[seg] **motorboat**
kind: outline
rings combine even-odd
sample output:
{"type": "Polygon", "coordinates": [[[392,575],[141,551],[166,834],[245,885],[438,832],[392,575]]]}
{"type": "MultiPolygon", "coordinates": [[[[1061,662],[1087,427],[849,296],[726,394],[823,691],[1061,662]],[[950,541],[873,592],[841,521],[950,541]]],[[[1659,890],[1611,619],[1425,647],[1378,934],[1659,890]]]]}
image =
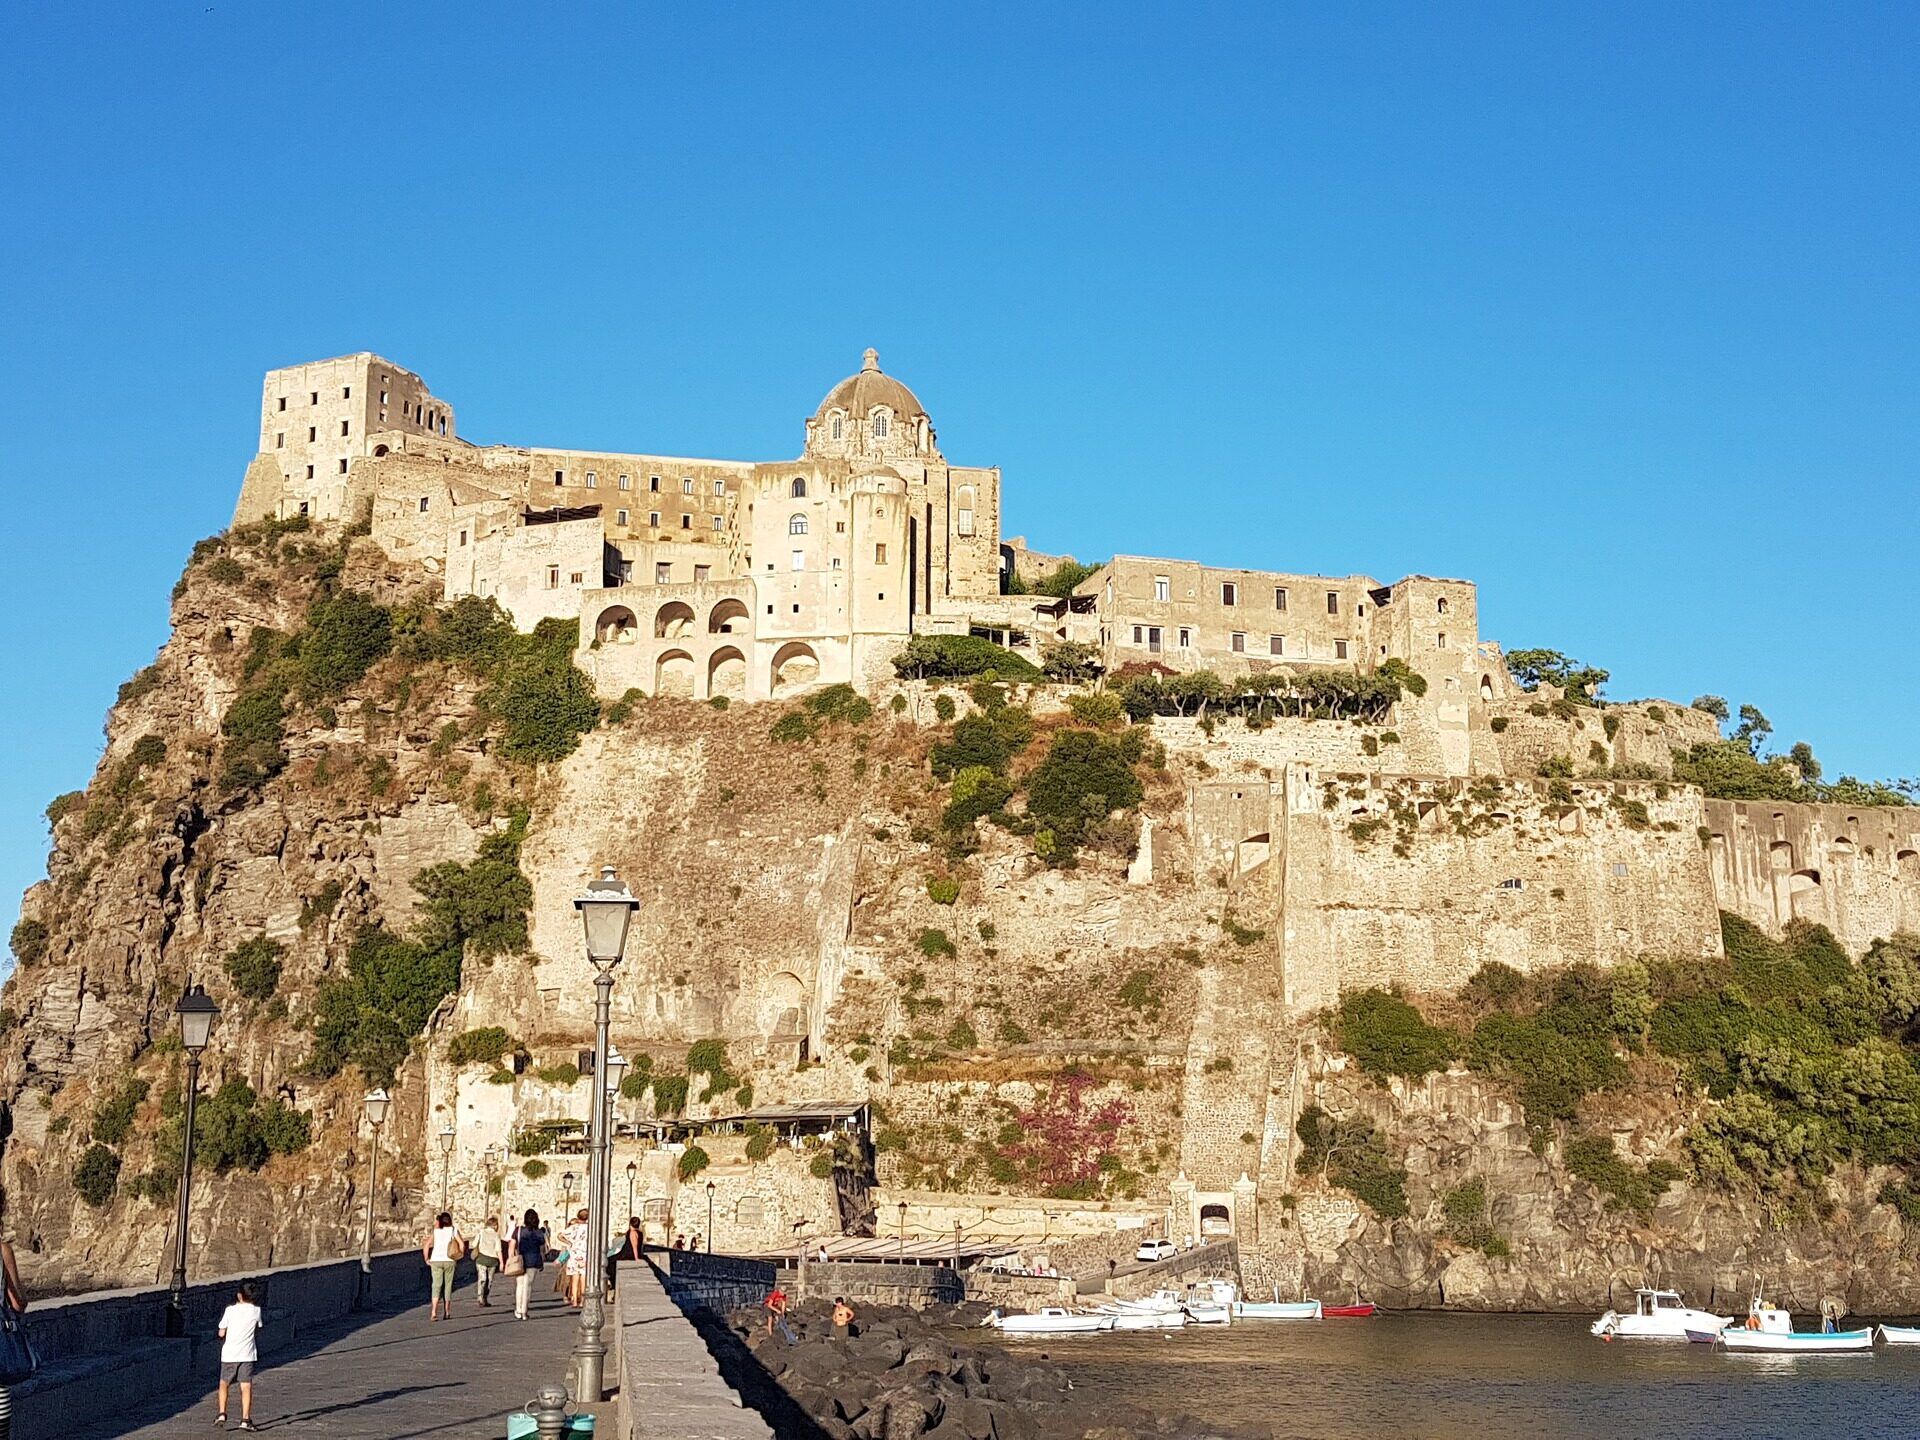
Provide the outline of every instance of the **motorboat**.
{"type": "Polygon", "coordinates": [[[1920,1328],[1881,1324],[1878,1328],[1881,1339],[1890,1345],[1920,1345],[1920,1328]]]}
{"type": "Polygon", "coordinates": [[[1169,1310],[1138,1310],[1106,1312],[1112,1320],[1112,1328],[1117,1331],[1126,1331],[1181,1328],[1191,1322],[1186,1310],[1176,1308],[1169,1310]]]}
{"type": "Polygon", "coordinates": [[[1295,1302],[1276,1301],[1266,1302],[1236,1302],[1232,1307],[1235,1318],[1281,1320],[1309,1320],[1323,1318],[1324,1308],[1319,1300],[1307,1300],[1295,1302]]]}
{"type": "Polygon", "coordinates": [[[1378,1314],[1378,1306],[1373,1302],[1356,1302],[1350,1305],[1322,1306],[1322,1315],[1326,1318],[1367,1318],[1378,1314]]]}
{"type": "Polygon", "coordinates": [[[1230,1325],[1233,1319],[1239,1292],[1231,1282],[1216,1280],[1190,1286],[1182,1302],[1182,1307],[1192,1323],[1204,1325],[1230,1325]]]}
{"type": "Polygon", "coordinates": [[[1873,1328],[1869,1327],[1848,1331],[1830,1330],[1803,1332],[1793,1330],[1790,1311],[1757,1297],[1751,1304],[1747,1321],[1739,1327],[1730,1323],[1713,1333],[1697,1330],[1689,1332],[1689,1339],[1718,1343],[1728,1351],[1776,1353],[1818,1353],[1871,1350],[1873,1343],[1873,1328]]]}
{"type": "Polygon", "coordinates": [[[1006,1315],[996,1309],[982,1322],[1008,1334],[1045,1335],[1063,1335],[1107,1331],[1115,1328],[1115,1316],[1109,1314],[1076,1312],[1060,1307],[1044,1307],[1035,1312],[1006,1315]]]}
{"type": "Polygon", "coordinates": [[[1609,1310],[1591,1325],[1591,1333],[1604,1339],[1631,1338],[1688,1339],[1690,1331],[1706,1332],[1710,1335],[1733,1323],[1732,1319],[1687,1306],[1677,1291],[1651,1288],[1636,1289],[1634,1309],[1624,1312],[1609,1310]]]}
{"type": "Polygon", "coordinates": [[[1113,1299],[1094,1308],[1112,1313],[1131,1312],[1155,1312],[1180,1311],[1185,1302],[1185,1297],[1179,1292],[1169,1289],[1160,1289],[1145,1297],[1134,1299],[1113,1299]]]}

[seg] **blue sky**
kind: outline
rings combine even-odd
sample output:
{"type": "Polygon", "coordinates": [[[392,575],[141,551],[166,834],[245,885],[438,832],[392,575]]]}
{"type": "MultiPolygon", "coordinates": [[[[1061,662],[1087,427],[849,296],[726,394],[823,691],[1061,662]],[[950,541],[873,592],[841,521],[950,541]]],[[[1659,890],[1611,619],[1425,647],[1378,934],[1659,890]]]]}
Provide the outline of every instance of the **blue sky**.
{"type": "Polygon", "coordinates": [[[0,709],[0,911],[43,869],[47,798],[87,781],[112,693],[166,638],[168,590],[192,541],[225,525],[253,442],[264,368],[369,348],[423,373],[472,439],[764,459],[797,453],[803,417],[871,344],[930,408],[950,459],[1004,466],[1007,531],[1090,558],[1120,550],[1307,571],[1464,575],[1479,582],[1483,635],[1609,666],[1615,698],[1716,692],[1763,707],[1786,742],[1809,738],[1831,773],[1920,773],[1911,591],[1920,428],[1920,89],[1911,82],[1920,11],[1911,5],[963,6],[277,6],[216,2],[0,9],[0,196],[0,475],[9,498],[0,597],[14,701],[0,709]]]}

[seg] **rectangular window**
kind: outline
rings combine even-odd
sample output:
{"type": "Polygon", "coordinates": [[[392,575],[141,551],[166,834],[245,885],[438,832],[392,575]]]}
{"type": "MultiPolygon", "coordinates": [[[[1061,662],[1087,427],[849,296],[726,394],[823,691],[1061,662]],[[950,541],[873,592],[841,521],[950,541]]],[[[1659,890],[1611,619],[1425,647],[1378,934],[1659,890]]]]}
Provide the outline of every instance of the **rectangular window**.
{"type": "Polygon", "coordinates": [[[714,490],[714,495],[718,498],[724,498],[726,491],[725,480],[716,480],[713,482],[714,490]]]}
{"type": "Polygon", "coordinates": [[[309,427],[309,443],[317,443],[317,427],[309,427]]]}
{"type": "Polygon", "coordinates": [[[556,469],[554,476],[554,485],[559,486],[564,485],[564,471],[556,469]]]}
{"type": "Polygon", "coordinates": [[[887,552],[885,543],[876,543],[875,550],[875,563],[878,565],[883,565],[887,563],[887,552]]]}
{"type": "Polygon", "coordinates": [[[550,590],[557,589],[559,584],[560,571],[558,565],[548,565],[546,572],[546,588],[550,590]]]}
{"type": "Polygon", "coordinates": [[[1233,582],[1223,582],[1221,586],[1221,603],[1225,606],[1237,606],[1237,585],[1233,582]]]}
{"type": "Polygon", "coordinates": [[[342,395],[342,399],[351,399],[352,392],[351,385],[343,386],[342,395]]]}
{"type": "Polygon", "coordinates": [[[1191,630],[1186,627],[1181,627],[1178,632],[1178,644],[1181,649],[1191,648],[1191,630]]]}
{"type": "Polygon", "coordinates": [[[285,438],[284,432],[278,432],[276,435],[276,448],[284,448],[285,438]]]}
{"type": "Polygon", "coordinates": [[[623,527],[629,524],[630,511],[623,509],[619,509],[616,513],[617,524],[623,527]]]}
{"type": "Polygon", "coordinates": [[[655,571],[655,580],[657,584],[666,584],[671,582],[671,562],[656,562],[655,571]]]}
{"type": "Polygon", "coordinates": [[[957,535],[965,537],[974,535],[974,511],[970,508],[960,508],[957,512],[957,535]]]}
{"type": "Polygon", "coordinates": [[[1136,625],[1132,627],[1132,636],[1134,645],[1140,645],[1143,641],[1143,627],[1136,625]]]}
{"type": "Polygon", "coordinates": [[[1443,632],[1439,632],[1436,637],[1436,648],[1443,650],[1447,648],[1447,635],[1443,632]]]}
{"type": "Polygon", "coordinates": [[[725,516],[717,514],[712,517],[713,529],[717,532],[725,530],[725,516]]]}
{"type": "Polygon", "coordinates": [[[1335,658],[1337,659],[1344,660],[1348,658],[1348,641],[1344,640],[1337,640],[1334,642],[1335,658]]]}
{"type": "Polygon", "coordinates": [[[584,572],[571,572],[570,577],[570,583],[577,586],[583,584],[584,572]]]}
{"type": "Polygon", "coordinates": [[[278,411],[283,412],[287,409],[287,399],[283,396],[278,398],[278,411]]]}
{"type": "Polygon", "coordinates": [[[389,402],[389,393],[387,389],[383,388],[379,394],[379,402],[382,407],[386,406],[389,402]]]}
{"type": "Polygon", "coordinates": [[[660,516],[660,512],[649,512],[648,522],[649,528],[655,529],[659,529],[660,516]]]}
{"type": "Polygon", "coordinates": [[[1269,635],[1269,652],[1271,656],[1282,656],[1284,652],[1284,637],[1277,635],[1269,635]]]}
{"type": "Polygon", "coordinates": [[[628,491],[631,487],[631,478],[627,475],[619,475],[617,484],[620,491],[628,491]]]}
{"type": "Polygon", "coordinates": [[[837,556],[831,558],[830,566],[832,570],[839,571],[842,567],[841,558],[837,556]]]}
{"type": "Polygon", "coordinates": [[[597,488],[597,472],[589,470],[585,475],[585,487],[591,489],[597,488]]]}
{"type": "Polygon", "coordinates": [[[350,421],[341,421],[341,434],[344,438],[350,434],[350,421]]]}
{"type": "Polygon", "coordinates": [[[682,514],[680,518],[681,522],[681,528],[684,530],[691,528],[691,516],[688,514],[682,514]]]}
{"type": "Polygon", "coordinates": [[[695,583],[705,583],[710,579],[711,564],[695,564],[694,569],[694,577],[695,583]]]}
{"type": "Polygon", "coordinates": [[[657,494],[660,490],[660,477],[656,475],[649,476],[649,491],[657,494]]]}
{"type": "Polygon", "coordinates": [[[1245,653],[1246,644],[1246,637],[1244,632],[1232,632],[1231,637],[1231,648],[1234,653],[1245,653]]]}
{"type": "Polygon", "coordinates": [[[310,405],[318,405],[318,392],[310,392],[310,405]]]}
{"type": "Polygon", "coordinates": [[[1624,878],[1628,872],[1627,864],[1623,862],[1613,862],[1611,868],[1613,876],[1617,878],[1624,878]]]}
{"type": "Polygon", "coordinates": [[[338,461],[338,473],[345,474],[348,472],[348,460],[343,458],[338,461]]]}
{"type": "Polygon", "coordinates": [[[800,571],[804,569],[804,550],[796,549],[791,552],[791,570],[800,571]]]}
{"type": "Polygon", "coordinates": [[[310,464],[306,467],[306,478],[311,481],[315,476],[315,467],[310,464]]]}
{"type": "Polygon", "coordinates": [[[845,521],[836,521],[835,528],[835,533],[844,534],[846,529],[845,521]]]}
{"type": "Polygon", "coordinates": [[[682,493],[690,496],[693,492],[694,483],[692,479],[683,477],[682,486],[682,493]]]}
{"type": "Polygon", "coordinates": [[[1329,615],[1339,615],[1339,592],[1330,590],[1326,595],[1326,610],[1329,615]]]}
{"type": "Polygon", "coordinates": [[[1170,601],[1170,578],[1163,576],[1156,576],[1154,582],[1154,600],[1161,602],[1170,601]]]}
{"type": "Polygon", "coordinates": [[[468,536],[468,532],[463,529],[458,534],[458,542],[459,546],[463,547],[467,544],[468,536]]]}
{"type": "Polygon", "coordinates": [[[1283,587],[1277,587],[1274,592],[1274,607],[1276,611],[1284,613],[1287,609],[1287,590],[1283,587]]]}
{"type": "Polygon", "coordinates": [[[310,512],[309,502],[303,500],[299,505],[299,514],[302,516],[308,516],[310,512]]]}
{"type": "Polygon", "coordinates": [[[1148,627],[1147,640],[1149,650],[1158,653],[1162,647],[1162,632],[1160,627],[1148,627]]]}
{"type": "Polygon", "coordinates": [[[427,513],[429,510],[429,497],[421,497],[418,503],[418,508],[420,513],[427,513]]]}

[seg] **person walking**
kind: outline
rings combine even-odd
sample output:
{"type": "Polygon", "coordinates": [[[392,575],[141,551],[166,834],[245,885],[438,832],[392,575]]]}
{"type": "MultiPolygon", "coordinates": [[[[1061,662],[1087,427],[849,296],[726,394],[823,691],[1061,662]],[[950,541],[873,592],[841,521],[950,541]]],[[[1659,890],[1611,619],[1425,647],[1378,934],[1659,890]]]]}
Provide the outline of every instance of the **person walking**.
{"type": "Polygon", "coordinates": [[[589,1211],[582,1207],[564,1233],[567,1252],[565,1270],[567,1304],[577,1311],[584,1305],[585,1270],[592,1259],[588,1225],[589,1211]]]}
{"type": "Polygon", "coordinates": [[[248,1281],[239,1286],[234,1300],[222,1314],[218,1328],[221,1345],[216,1427],[223,1428],[227,1425],[230,1386],[237,1382],[240,1392],[241,1410],[240,1431],[253,1432],[257,1428],[252,1421],[253,1379],[258,1358],[258,1333],[263,1321],[263,1312],[257,1303],[255,1287],[248,1281]]]}
{"type": "Polygon", "coordinates": [[[786,1295],[776,1283],[763,1303],[767,1314],[767,1332],[770,1338],[774,1336],[778,1326],[778,1332],[789,1345],[797,1343],[797,1338],[787,1319],[789,1303],[786,1295]]]}
{"type": "MultiPolygon", "coordinates": [[[[0,1237],[0,1271],[4,1276],[4,1297],[6,1306],[19,1315],[27,1309],[27,1300],[19,1277],[16,1258],[10,1239],[0,1237]]],[[[11,1395],[9,1386],[0,1385],[0,1440],[9,1440],[11,1433],[11,1395]]]]}
{"type": "Polygon", "coordinates": [[[515,1319],[528,1320],[532,1278],[544,1268],[546,1237],[537,1211],[530,1208],[525,1211],[521,1225],[516,1228],[511,1239],[511,1252],[505,1264],[512,1269],[515,1280],[515,1319]]]}
{"type": "Polygon", "coordinates": [[[497,1216],[490,1216],[474,1241],[474,1252],[478,1305],[482,1308],[491,1308],[490,1294],[493,1279],[502,1262],[502,1239],[497,1216]]]}
{"type": "Polygon", "coordinates": [[[429,1266],[432,1283],[430,1306],[430,1321],[450,1318],[451,1303],[457,1262],[465,1254],[465,1243],[449,1212],[442,1211],[437,1217],[435,1225],[423,1242],[422,1253],[429,1266]]]}

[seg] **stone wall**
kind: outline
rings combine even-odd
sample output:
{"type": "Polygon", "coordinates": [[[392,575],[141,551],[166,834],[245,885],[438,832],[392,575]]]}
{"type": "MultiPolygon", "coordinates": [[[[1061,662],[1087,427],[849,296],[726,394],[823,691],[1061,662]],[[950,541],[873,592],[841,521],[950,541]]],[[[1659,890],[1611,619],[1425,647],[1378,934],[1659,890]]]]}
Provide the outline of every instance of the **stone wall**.
{"type": "Polygon", "coordinates": [[[1712,880],[1720,905],[1778,935],[1791,919],[1823,923],[1856,957],[1874,940],[1902,930],[1920,930],[1920,809],[1798,804],[1784,802],[1708,800],[1705,806],[1712,880]]]}
{"type": "Polygon", "coordinates": [[[1645,766],[1668,776],[1672,773],[1672,751],[1719,738],[1717,722],[1707,713],[1664,701],[1640,701],[1600,707],[1558,705],[1559,692],[1545,685],[1536,693],[1519,692],[1491,706],[1496,741],[1506,775],[1536,776],[1543,761],[1564,756],[1581,772],[1617,765],[1645,766]]]}
{"type": "Polygon", "coordinates": [[[1276,864],[1269,865],[1265,894],[1284,921],[1281,960],[1287,1004],[1296,1011],[1328,1004],[1345,988],[1392,984],[1432,990],[1456,988],[1487,960],[1527,971],[1584,962],[1608,965],[1640,955],[1711,956],[1720,952],[1717,906],[1704,844],[1704,805],[1695,789],[1622,782],[1573,782],[1557,793],[1546,781],[1468,781],[1330,775],[1296,765],[1287,769],[1285,813],[1276,813],[1276,864]]]}

